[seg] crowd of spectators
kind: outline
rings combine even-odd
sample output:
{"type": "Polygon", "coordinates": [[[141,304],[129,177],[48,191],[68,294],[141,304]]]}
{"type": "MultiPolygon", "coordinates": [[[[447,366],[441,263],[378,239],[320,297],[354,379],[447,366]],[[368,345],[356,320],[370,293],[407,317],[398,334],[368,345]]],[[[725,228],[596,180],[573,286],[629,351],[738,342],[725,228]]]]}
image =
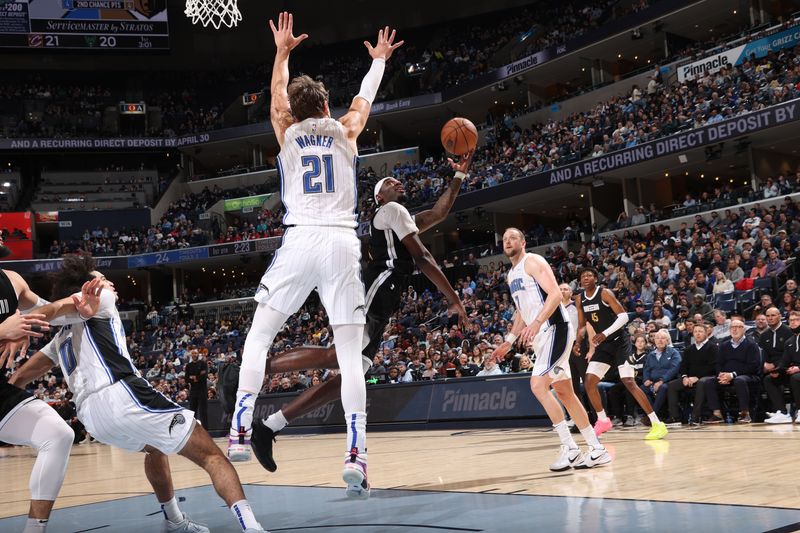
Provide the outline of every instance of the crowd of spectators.
{"type": "MultiPolygon", "coordinates": [[[[149,107],[160,109],[160,119],[148,121],[146,130],[114,128],[114,121],[105,120],[105,111],[125,99],[126,91],[115,82],[46,82],[41,74],[16,79],[0,86],[0,114],[16,119],[5,123],[4,136],[23,137],[70,137],[130,134],[157,136],[197,133],[224,127],[223,114],[227,104],[219,100],[268,87],[271,73],[271,62],[219,72],[158,73],[144,89],[141,98],[149,107]]],[[[405,37],[410,45],[400,49],[395,60],[387,64],[386,81],[378,96],[379,101],[439,90],[458,85],[518,57],[555,44],[560,44],[597,26],[606,18],[645,8],[651,2],[644,0],[630,2],[615,0],[571,0],[546,8],[543,15],[541,5],[532,5],[429,27],[410,29],[405,37]],[[525,44],[504,55],[501,51],[515,40],[525,44]]],[[[325,46],[325,61],[319,62],[319,47],[312,46],[299,50],[294,59],[298,69],[324,80],[330,89],[332,107],[348,105],[368,67],[368,59],[359,40],[325,46]]],[[[263,113],[252,113],[259,120],[265,119],[263,113]]]]}

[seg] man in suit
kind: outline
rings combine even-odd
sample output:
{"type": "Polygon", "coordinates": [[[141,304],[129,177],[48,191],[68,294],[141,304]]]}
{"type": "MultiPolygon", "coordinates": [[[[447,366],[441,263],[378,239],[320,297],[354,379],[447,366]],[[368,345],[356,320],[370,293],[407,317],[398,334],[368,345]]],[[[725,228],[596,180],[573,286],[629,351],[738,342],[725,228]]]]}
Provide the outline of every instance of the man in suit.
{"type": "Polygon", "coordinates": [[[666,424],[675,427],[681,426],[681,413],[679,405],[680,392],[694,390],[694,405],[692,415],[693,424],[698,422],[701,417],[701,411],[704,400],[704,388],[699,384],[702,378],[715,376],[715,369],[718,351],[717,345],[707,337],[707,329],[702,323],[693,326],[692,334],[695,342],[685,349],[678,372],[678,377],[667,384],[668,390],[669,419],[666,424]]]}
{"type": "Polygon", "coordinates": [[[709,406],[713,413],[708,423],[715,424],[724,421],[720,408],[719,391],[734,387],[738,401],[740,414],[738,423],[748,423],[752,422],[749,412],[750,390],[760,380],[761,364],[760,349],[756,343],[745,336],[745,327],[743,321],[737,318],[731,321],[731,338],[722,342],[719,348],[716,367],[716,377],[701,378],[701,384],[705,389],[705,394],[709,406]]]}

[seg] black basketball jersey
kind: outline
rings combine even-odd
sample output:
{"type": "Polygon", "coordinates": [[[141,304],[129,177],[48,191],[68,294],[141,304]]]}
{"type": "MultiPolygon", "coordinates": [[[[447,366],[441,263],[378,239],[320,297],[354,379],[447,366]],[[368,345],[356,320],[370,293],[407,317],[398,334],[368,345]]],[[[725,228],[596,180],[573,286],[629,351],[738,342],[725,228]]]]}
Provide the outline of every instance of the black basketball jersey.
{"type": "Polygon", "coordinates": [[[370,237],[369,242],[370,246],[369,269],[393,270],[397,274],[408,275],[412,274],[414,269],[414,261],[406,246],[402,244],[396,233],[391,228],[381,229],[377,229],[374,224],[375,217],[383,206],[381,206],[376,212],[370,224],[370,237]]]}
{"type": "Polygon", "coordinates": [[[0,322],[4,321],[8,317],[16,313],[18,306],[18,300],[15,290],[11,281],[5,272],[0,268],[0,322]]]}
{"type": "MultiPolygon", "coordinates": [[[[31,394],[12,385],[8,384],[6,375],[7,369],[3,366],[0,370],[0,422],[20,403],[32,397],[31,394]]],[[[12,283],[6,273],[0,268],[0,323],[10,316],[16,313],[18,306],[18,299],[12,283]]]]}
{"type": "MultiPolygon", "coordinates": [[[[617,320],[617,315],[606,303],[602,301],[602,288],[597,286],[591,298],[589,298],[585,290],[581,294],[581,306],[585,320],[591,324],[596,333],[600,333],[612,325],[617,320]]],[[[621,330],[617,330],[608,340],[616,340],[622,335],[621,330]]]]}

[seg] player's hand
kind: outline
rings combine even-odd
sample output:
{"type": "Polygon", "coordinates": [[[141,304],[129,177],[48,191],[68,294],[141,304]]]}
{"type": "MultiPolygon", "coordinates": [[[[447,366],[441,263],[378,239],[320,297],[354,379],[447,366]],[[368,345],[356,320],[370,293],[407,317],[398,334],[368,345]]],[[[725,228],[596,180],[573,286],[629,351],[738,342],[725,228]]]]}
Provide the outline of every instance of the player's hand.
{"type": "Polygon", "coordinates": [[[572,351],[573,356],[578,357],[580,357],[580,345],[577,341],[573,344],[572,351]]]}
{"type": "Polygon", "coordinates": [[[12,368],[15,357],[19,353],[26,354],[29,344],[29,336],[25,336],[18,339],[5,341],[0,344],[0,369],[7,368],[12,368]]]}
{"type": "Polygon", "coordinates": [[[378,37],[376,45],[374,47],[367,41],[363,41],[366,47],[370,56],[374,59],[381,59],[388,60],[396,49],[405,44],[402,40],[396,43],[394,41],[396,34],[396,30],[392,29],[388,26],[378,32],[378,37]]]}
{"type": "Polygon", "coordinates": [[[49,331],[49,324],[45,320],[45,314],[32,313],[24,315],[17,309],[16,313],[6,318],[0,325],[0,339],[8,340],[17,339],[30,336],[37,337],[42,337],[43,332],[49,331]]]}
{"type": "Polygon", "coordinates": [[[505,341],[501,344],[493,351],[491,356],[498,362],[501,362],[505,360],[505,357],[513,345],[509,341],[505,341]]]}
{"type": "Polygon", "coordinates": [[[100,305],[100,296],[103,289],[103,281],[99,278],[95,278],[87,282],[82,287],[80,297],[76,295],[72,295],[72,300],[75,307],[80,316],[85,319],[89,319],[95,315],[99,309],[100,305]]]}
{"type": "Polygon", "coordinates": [[[458,326],[463,330],[466,326],[467,322],[467,314],[465,309],[461,301],[456,301],[448,306],[448,316],[458,315],[458,326]]]}
{"type": "Polygon", "coordinates": [[[532,323],[524,328],[521,333],[518,341],[521,346],[527,346],[536,336],[539,332],[541,327],[541,322],[535,319],[532,323]]]}
{"type": "Polygon", "coordinates": [[[288,12],[281,12],[279,15],[277,28],[271,19],[269,24],[273,34],[276,46],[279,50],[283,50],[289,53],[303,41],[308,38],[308,34],[302,34],[296,37],[293,34],[293,15],[288,12]]]}
{"type": "Polygon", "coordinates": [[[792,375],[796,373],[800,372],[800,367],[796,366],[792,366],[788,368],[786,372],[788,375],[792,375]]]}
{"type": "Polygon", "coordinates": [[[594,345],[590,344],[589,349],[585,357],[586,361],[591,361],[592,358],[595,353],[594,345]]]}
{"type": "Polygon", "coordinates": [[[475,152],[476,151],[472,150],[460,158],[457,164],[452,158],[448,158],[447,160],[453,170],[457,172],[461,172],[467,174],[473,158],[475,152]]]}
{"type": "Polygon", "coordinates": [[[682,380],[682,385],[685,387],[690,388],[692,384],[691,383],[689,377],[684,377],[682,380]]]}
{"type": "Polygon", "coordinates": [[[597,333],[592,339],[592,344],[596,346],[597,346],[603,342],[606,338],[605,334],[601,333],[597,333]]]}

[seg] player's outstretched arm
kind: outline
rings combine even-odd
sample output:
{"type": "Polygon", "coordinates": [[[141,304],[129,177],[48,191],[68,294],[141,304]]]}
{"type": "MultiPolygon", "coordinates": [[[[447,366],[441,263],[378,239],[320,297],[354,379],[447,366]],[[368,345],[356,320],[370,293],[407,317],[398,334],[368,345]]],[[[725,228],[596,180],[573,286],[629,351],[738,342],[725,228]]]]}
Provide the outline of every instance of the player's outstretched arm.
{"type": "Polygon", "coordinates": [[[417,233],[411,233],[406,236],[401,241],[408,250],[417,265],[420,269],[434,284],[440,292],[442,292],[447,299],[449,304],[448,312],[451,314],[455,313],[458,317],[459,326],[463,328],[466,324],[466,312],[458,296],[428,250],[420,240],[417,233]]]}
{"type": "Polygon", "coordinates": [[[363,130],[369,117],[371,106],[377,94],[384,71],[386,62],[391,56],[395,50],[404,44],[404,41],[394,42],[396,31],[387,26],[383,29],[379,30],[377,42],[374,47],[367,41],[363,42],[373,60],[371,67],[361,84],[360,92],[355,96],[348,111],[340,120],[346,131],[348,139],[354,143],[363,130]]]}
{"type": "Polygon", "coordinates": [[[54,325],[66,325],[87,320],[95,315],[99,309],[103,282],[101,278],[95,278],[83,284],[81,293],[35,308],[34,311],[45,316],[45,320],[54,325]]]}
{"type": "Polygon", "coordinates": [[[432,209],[420,212],[415,217],[415,223],[421,233],[442,222],[448,215],[460,190],[463,179],[465,179],[475,151],[471,151],[460,158],[458,164],[448,157],[448,161],[455,172],[454,177],[449,186],[441,195],[434,205],[432,209]]]}
{"type": "Polygon", "coordinates": [[[54,366],[53,361],[42,352],[38,351],[10,377],[9,383],[23,389],[34,380],[43,376],[54,366]]]}
{"type": "Polygon", "coordinates": [[[286,129],[292,124],[292,119],[288,96],[289,71],[288,64],[290,52],[304,40],[308,38],[308,34],[302,34],[296,37],[293,34],[293,14],[282,11],[279,15],[277,28],[271,19],[269,24],[273,34],[276,46],[276,54],[273,69],[271,84],[271,97],[270,118],[278,141],[282,148],[286,129]]]}

